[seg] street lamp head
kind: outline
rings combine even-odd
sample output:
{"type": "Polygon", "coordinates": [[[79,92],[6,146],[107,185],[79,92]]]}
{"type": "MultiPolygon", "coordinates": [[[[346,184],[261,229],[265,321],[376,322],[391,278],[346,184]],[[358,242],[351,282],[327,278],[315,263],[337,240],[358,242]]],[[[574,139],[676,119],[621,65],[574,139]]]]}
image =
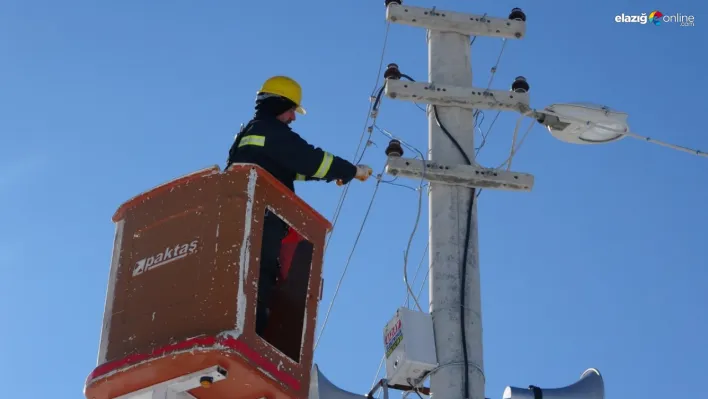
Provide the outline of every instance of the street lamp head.
{"type": "Polygon", "coordinates": [[[617,141],[625,137],[629,130],[626,113],[615,111],[606,106],[587,103],[565,103],[549,105],[542,111],[536,113],[536,119],[547,128],[554,137],[565,142],[575,144],[602,144],[617,141]]]}

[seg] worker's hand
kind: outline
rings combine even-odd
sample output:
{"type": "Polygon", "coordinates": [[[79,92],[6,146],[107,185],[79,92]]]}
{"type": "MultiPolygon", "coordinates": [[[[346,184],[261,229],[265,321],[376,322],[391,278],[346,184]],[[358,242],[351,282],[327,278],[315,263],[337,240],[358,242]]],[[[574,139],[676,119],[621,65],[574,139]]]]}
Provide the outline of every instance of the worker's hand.
{"type": "MultiPolygon", "coordinates": [[[[365,165],[359,165],[358,164],[356,173],[354,178],[361,181],[365,181],[372,175],[373,171],[369,166],[365,165]]],[[[337,180],[336,183],[339,186],[343,186],[344,182],[341,180],[337,180]]]]}
{"type": "Polygon", "coordinates": [[[369,166],[365,165],[357,165],[357,171],[355,177],[356,179],[361,181],[365,181],[372,175],[373,171],[369,166]]]}

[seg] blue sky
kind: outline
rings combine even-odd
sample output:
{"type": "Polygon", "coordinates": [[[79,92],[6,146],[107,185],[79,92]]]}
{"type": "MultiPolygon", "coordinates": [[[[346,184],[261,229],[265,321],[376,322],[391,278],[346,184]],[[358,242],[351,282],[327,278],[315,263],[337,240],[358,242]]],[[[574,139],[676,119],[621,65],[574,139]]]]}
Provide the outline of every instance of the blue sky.
{"type": "MultiPolygon", "coordinates": [[[[160,183],[213,164],[223,165],[234,133],[251,115],[256,90],[268,75],[288,74],[302,83],[307,114],[292,126],[312,143],[351,160],[359,142],[381,54],[385,26],[383,1],[154,2],[24,1],[3,1],[0,14],[0,327],[0,375],[26,376],[29,368],[42,371],[29,382],[4,384],[6,398],[81,398],[84,378],[95,366],[114,228],[110,216],[123,201],[160,183]]],[[[514,160],[514,169],[536,175],[533,193],[483,192],[479,206],[486,397],[500,398],[505,385],[560,386],[574,382],[585,368],[597,366],[604,375],[608,397],[688,397],[703,374],[708,301],[705,238],[708,160],[629,139],[607,146],[575,146],[557,141],[537,125],[514,160]]],[[[506,89],[517,74],[528,78],[533,107],[540,108],[555,102],[590,101],[629,112],[631,128],[640,134],[707,150],[705,131],[705,43],[708,7],[696,1],[478,2],[441,0],[408,4],[505,17],[513,7],[522,7],[528,16],[527,38],[507,43],[492,88],[506,89]],[[666,14],[694,14],[697,26],[616,24],[615,14],[651,12],[654,6],[666,14]]],[[[417,211],[416,192],[401,187],[381,185],[315,357],[327,376],[346,390],[365,393],[373,380],[382,354],[382,329],[403,300],[402,257],[417,211]]],[[[320,310],[323,317],[360,227],[376,183],[371,181],[351,186],[325,260],[325,293],[320,310]]],[[[427,77],[427,53],[424,30],[392,24],[384,62],[397,62],[404,72],[421,81],[427,77]]],[[[377,124],[425,151],[427,143],[426,114],[412,104],[384,99],[377,124]]],[[[500,164],[507,155],[516,115],[501,114],[478,161],[486,166],[500,164]]],[[[481,37],[472,45],[474,84],[485,87],[502,41],[481,37]]],[[[297,193],[330,219],[342,189],[330,183],[299,184],[297,193]]],[[[412,278],[426,243],[427,206],[425,202],[409,265],[412,278]]],[[[363,160],[381,171],[387,138],[375,132],[363,160]]],[[[486,132],[494,113],[487,112],[481,129],[486,132]]],[[[427,288],[420,299],[427,304],[427,288]]]]}

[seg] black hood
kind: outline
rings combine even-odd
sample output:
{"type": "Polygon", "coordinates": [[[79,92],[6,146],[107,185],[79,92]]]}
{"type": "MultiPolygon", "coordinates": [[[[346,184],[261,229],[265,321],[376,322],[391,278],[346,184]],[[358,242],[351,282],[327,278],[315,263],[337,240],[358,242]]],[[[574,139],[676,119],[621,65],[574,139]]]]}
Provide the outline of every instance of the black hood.
{"type": "Polygon", "coordinates": [[[256,115],[261,116],[267,116],[276,117],[284,112],[297,106],[294,102],[286,98],[279,96],[273,96],[262,99],[257,99],[255,107],[256,115]]]}

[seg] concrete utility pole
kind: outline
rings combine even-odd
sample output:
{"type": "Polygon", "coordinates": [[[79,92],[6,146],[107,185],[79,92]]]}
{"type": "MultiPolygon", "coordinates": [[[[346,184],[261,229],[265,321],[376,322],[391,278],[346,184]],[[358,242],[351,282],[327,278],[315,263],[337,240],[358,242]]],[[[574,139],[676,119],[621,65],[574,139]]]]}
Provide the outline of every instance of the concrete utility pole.
{"type": "Polygon", "coordinates": [[[521,38],[525,33],[525,15],[518,9],[514,9],[507,19],[495,18],[403,5],[397,0],[386,0],[387,18],[391,22],[428,29],[429,82],[421,83],[387,79],[386,95],[396,99],[428,103],[429,135],[429,161],[424,163],[412,158],[390,157],[386,173],[414,178],[425,178],[430,181],[429,208],[430,238],[430,302],[438,367],[429,377],[432,396],[443,399],[485,399],[482,334],[476,203],[472,206],[471,224],[467,225],[469,205],[479,188],[530,191],[534,178],[526,174],[485,169],[477,166],[474,160],[474,134],[473,115],[475,109],[492,109],[522,112],[529,107],[528,86],[522,77],[517,78],[510,91],[472,88],[471,49],[471,35],[521,38]],[[462,276],[465,246],[467,250],[464,280],[462,276]],[[466,159],[447,133],[455,139],[466,155],[466,159]]]}
{"type": "MultiPolygon", "coordinates": [[[[429,287],[430,309],[433,318],[437,357],[439,364],[452,364],[431,375],[430,385],[437,398],[464,398],[464,356],[461,335],[462,324],[460,285],[464,285],[465,295],[463,304],[465,336],[469,379],[469,399],[484,399],[484,387],[480,285],[479,274],[476,202],[472,205],[472,216],[469,235],[469,242],[465,243],[469,202],[474,200],[475,189],[431,181],[429,196],[429,215],[430,231],[429,244],[430,274],[429,287]],[[468,248],[465,281],[461,281],[461,269],[465,244],[468,248]]],[[[429,82],[465,87],[472,87],[471,53],[470,37],[456,32],[428,31],[429,82]]],[[[470,161],[474,163],[474,137],[473,110],[459,107],[438,107],[437,114],[443,126],[458,142],[470,161]]],[[[443,164],[466,164],[465,158],[437,123],[433,106],[429,106],[429,160],[443,164]]]]}

